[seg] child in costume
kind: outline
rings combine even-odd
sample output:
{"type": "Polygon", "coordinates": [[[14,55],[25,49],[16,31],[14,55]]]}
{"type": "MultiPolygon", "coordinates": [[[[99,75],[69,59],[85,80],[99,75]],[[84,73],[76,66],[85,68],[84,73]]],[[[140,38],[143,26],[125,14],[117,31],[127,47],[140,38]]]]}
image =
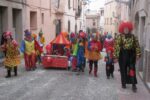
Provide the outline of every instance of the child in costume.
{"type": "Polygon", "coordinates": [[[19,56],[20,52],[18,47],[18,43],[12,38],[12,33],[8,31],[6,32],[4,32],[3,37],[4,35],[5,42],[4,42],[2,46],[1,44],[0,50],[5,51],[5,54],[4,65],[7,70],[7,73],[6,78],[12,77],[11,76],[11,71],[14,70],[14,75],[17,76],[17,68],[20,63],[20,58],[19,56]]]}
{"type": "Polygon", "coordinates": [[[70,35],[71,45],[71,54],[72,58],[71,61],[72,67],[72,71],[76,71],[77,69],[76,65],[77,67],[77,53],[78,47],[76,34],[75,33],[71,33],[70,35]]]}
{"type": "Polygon", "coordinates": [[[68,57],[68,70],[70,70],[71,66],[71,58],[70,49],[66,46],[64,49],[64,55],[68,57]]]}
{"type": "Polygon", "coordinates": [[[32,32],[32,37],[34,40],[35,44],[35,48],[39,48],[35,50],[36,54],[36,62],[37,62],[39,58],[38,59],[38,55],[42,53],[43,51],[43,50],[40,46],[37,40],[37,35],[33,33],[32,32]]]}
{"type": "Polygon", "coordinates": [[[77,56],[77,63],[78,71],[81,72],[79,71],[84,71],[84,58],[85,60],[84,55],[85,48],[84,47],[83,40],[81,38],[78,43],[78,47],[77,56]]]}
{"type": "Polygon", "coordinates": [[[113,53],[114,51],[112,47],[108,47],[106,50],[105,63],[106,61],[106,73],[107,79],[109,79],[111,74],[112,78],[115,76],[113,75],[114,69],[114,60],[113,53]]]}
{"type": "MultiPolygon", "coordinates": [[[[38,42],[38,43],[40,46],[42,50],[45,44],[45,37],[43,35],[42,29],[39,33],[38,42]]],[[[40,52],[37,54],[39,65],[41,62],[41,56],[42,52],[40,52]]]]}
{"type": "Polygon", "coordinates": [[[122,22],[119,26],[119,32],[122,33],[118,35],[115,40],[115,44],[114,48],[115,50],[114,55],[116,59],[116,62],[118,59],[119,63],[121,78],[122,88],[126,89],[126,84],[132,84],[132,88],[133,92],[136,92],[137,88],[136,86],[137,82],[136,75],[136,69],[135,64],[136,66],[136,60],[141,56],[141,52],[138,40],[137,39],[134,34],[131,33],[133,29],[133,24],[130,22],[122,22]]]}
{"type": "Polygon", "coordinates": [[[93,33],[91,39],[91,41],[89,41],[88,46],[88,51],[89,49],[87,58],[89,61],[89,74],[91,74],[93,67],[93,63],[94,65],[94,76],[97,77],[98,65],[98,60],[102,58],[101,57],[100,52],[102,48],[101,45],[100,40],[99,42],[96,34],[97,33],[93,33]]]}
{"type": "Polygon", "coordinates": [[[78,40],[78,44],[77,47],[78,45],[77,56],[77,63],[78,70],[79,74],[81,71],[84,72],[85,64],[85,40],[86,34],[84,32],[80,32],[78,38],[79,36],[78,40]]]}
{"type": "Polygon", "coordinates": [[[20,49],[23,54],[24,54],[25,66],[27,71],[34,70],[36,69],[36,50],[39,49],[40,50],[38,47],[38,45],[36,41],[35,41],[31,35],[31,32],[28,30],[23,31],[25,32],[25,37],[23,41],[21,43],[21,48],[20,49]]]}

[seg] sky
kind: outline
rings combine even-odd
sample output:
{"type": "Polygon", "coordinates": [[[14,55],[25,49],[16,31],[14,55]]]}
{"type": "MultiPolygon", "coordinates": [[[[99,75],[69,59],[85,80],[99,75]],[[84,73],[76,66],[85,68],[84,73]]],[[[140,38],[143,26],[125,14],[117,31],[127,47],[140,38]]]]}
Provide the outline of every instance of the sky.
{"type": "Polygon", "coordinates": [[[89,6],[90,9],[93,10],[97,10],[102,7],[104,7],[105,0],[90,0],[92,1],[89,6]]]}

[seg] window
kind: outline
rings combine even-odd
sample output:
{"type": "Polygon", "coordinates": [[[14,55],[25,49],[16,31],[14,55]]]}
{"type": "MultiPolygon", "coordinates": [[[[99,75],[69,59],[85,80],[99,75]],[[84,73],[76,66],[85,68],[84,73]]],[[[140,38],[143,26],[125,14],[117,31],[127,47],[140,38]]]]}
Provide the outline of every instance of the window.
{"type": "Polygon", "coordinates": [[[106,18],[106,23],[108,26],[108,18],[106,18]]]}
{"type": "Polygon", "coordinates": [[[31,11],[30,14],[30,29],[33,30],[37,29],[37,12],[31,11]]]}
{"type": "Polygon", "coordinates": [[[41,23],[44,24],[44,13],[42,13],[41,16],[41,23]]]}
{"type": "Polygon", "coordinates": [[[57,20],[56,29],[56,37],[59,33],[60,35],[61,29],[61,20],[57,20]]]}
{"type": "Polygon", "coordinates": [[[75,26],[75,33],[77,33],[77,23],[75,26]]]}
{"type": "Polygon", "coordinates": [[[68,33],[70,33],[70,21],[68,21],[68,33]]]}
{"type": "Polygon", "coordinates": [[[58,0],[58,4],[57,6],[59,9],[60,0],[58,0]]]}
{"type": "Polygon", "coordinates": [[[73,10],[75,10],[75,2],[76,4],[75,0],[73,0],[73,10]]]}
{"type": "Polygon", "coordinates": [[[95,19],[93,19],[93,26],[95,26],[95,19]]]}
{"type": "Polygon", "coordinates": [[[95,26],[95,22],[93,22],[93,26],[95,26]]]}
{"type": "Polygon", "coordinates": [[[70,9],[71,8],[70,4],[70,0],[68,0],[68,8],[70,9]]]}
{"type": "Polygon", "coordinates": [[[60,5],[60,0],[52,0],[51,3],[55,5],[54,6],[58,9],[60,5]]]}
{"type": "Polygon", "coordinates": [[[110,25],[112,25],[112,18],[110,18],[110,25]]]}
{"type": "Polygon", "coordinates": [[[133,6],[134,6],[135,0],[131,1],[133,2],[133,6]]]}

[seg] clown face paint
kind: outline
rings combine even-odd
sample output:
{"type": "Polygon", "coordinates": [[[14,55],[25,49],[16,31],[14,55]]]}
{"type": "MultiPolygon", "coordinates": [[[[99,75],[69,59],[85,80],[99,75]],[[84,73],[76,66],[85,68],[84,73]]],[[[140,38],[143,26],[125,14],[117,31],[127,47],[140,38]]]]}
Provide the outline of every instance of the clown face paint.
{"type": "Polygon", "coordinates": [[[127,28],[128,27],[124,28],[124,33],[127,34],[129,33],[129,29],[127,28]]]}

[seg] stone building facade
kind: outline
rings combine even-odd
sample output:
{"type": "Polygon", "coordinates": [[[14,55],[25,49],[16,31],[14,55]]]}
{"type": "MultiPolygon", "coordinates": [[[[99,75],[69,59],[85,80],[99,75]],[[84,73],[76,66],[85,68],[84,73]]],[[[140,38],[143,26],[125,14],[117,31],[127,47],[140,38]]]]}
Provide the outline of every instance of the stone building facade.
{"type": "Polygon", "coordinates": [[[138,38],[140,43],[142,54],[141,59],[138,61],[137,66],[139,74],[143,80],[146,85],[150,90],[150,33],[149,35],[150,29],[150,1],[148,0],[131,0],[131,7],[130,12],[133,12],[131,13],[130,14],[130,21],[131,19],[134,23],[135,30],[133,32],[138,38]]]}
{"type": "Polygon", "coordinates": [[[0,37],[2,33],[7,30],[12,31],[15,39],[20,43],[21,41],[24,37],[24,30],[27,29],[31,30],[32,32],[38,34],[40,30],[42,30],[46,39],[46,44],[50,42],[52,39],[56,37],[56,35],[60,33],[61,32],[66,32],[70,33],[71,32],[75,32],[77,33],[82,27],[82,18],[81,18],[83,2],[82,0],[1,0],[0,3],[0,37]]]}
{"type": "Polygon", "coordinates": [[[128,5],[129,1],[128,3],[129,0],[107,0],[105,1],[104,16],[105,20],[104,31],[107,32],[112,33],[113,36],[115,34],[113,33],[118,33],[118,27],[121,21],[128,21],[129,19],[129,3],[128,5]]]}
{"type": "MultiPolygon", "coordinates": [[[[12,31],[13,33],[13,39],[14,37],[17,41],[21,41],[23,34],[22,36],[23,30],[23,20],[25,19],[24,14],[24,9],[23,11],[24,7],[23,2],[25,1],[21,0],[3,0],[3,1],[1,0],[0,3],[0,37],[1,37],[3,32],[8,31],[12,31]]],[[[3,57],[2,53],[1,55],[0,53],[0,58],[3,57]]]]}
{"type": "Polygon", "coordinates": [[[95,33],[100,31],[100,13],[97,11],[90,11],[86,13],[86,28],[88,33],[95,33]]]}

